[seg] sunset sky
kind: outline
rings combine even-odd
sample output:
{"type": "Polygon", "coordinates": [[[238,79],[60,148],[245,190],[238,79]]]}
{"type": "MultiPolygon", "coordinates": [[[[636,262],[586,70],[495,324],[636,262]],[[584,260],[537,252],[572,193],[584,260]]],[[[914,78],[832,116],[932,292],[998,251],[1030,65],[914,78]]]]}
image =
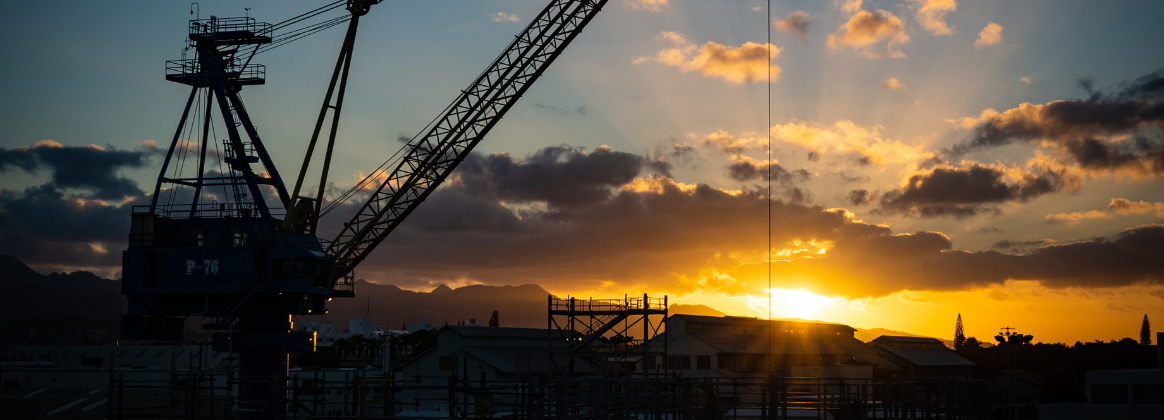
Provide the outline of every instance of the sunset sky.
{"type": "MultiPolygon", "coordinates": [[[[1135,337],[1144,314],[1164,326],[1164,54],[1163,1],[1006,0],[772,1],[770,22],[766,2],[753,0],[612,0],[439,190],[357,269],[357,277],[417,290],[472,284],[537,284],[558,295],[609,297],[645,293],[669,295],[673,303],[704,304],[733,315],[768,316],[768,147],[771,134],[772,314],[951,338],[959,312],[969,334],[986,340],[1008,325],[1047,343],[1135,337]]],[[[41,272],[86,270],[117,279],[129,224],[129,206],[149,194],[189,88],[164,80],[164,61],[182,57],[189,3],[64,1],[10,4],[0,23],[0,253],[13,254],[41,272]]],[[[434,118],[546,4],[541,0],[387,1],[362,19],[330,189],[338,194],[377,167],[434,118]]],[[[336,28],[257,56],[267,67],[267,85],[244,88],[242,96],[286,182],[293,183],[344,34],[336,28]]],[[[199,2],[200,17],[250,16],[274,23],[316,7],[324,1],[210,1],[199,2]]],[[[325,239],[354,212],[355,200],[325,219],[325,239]]]]}

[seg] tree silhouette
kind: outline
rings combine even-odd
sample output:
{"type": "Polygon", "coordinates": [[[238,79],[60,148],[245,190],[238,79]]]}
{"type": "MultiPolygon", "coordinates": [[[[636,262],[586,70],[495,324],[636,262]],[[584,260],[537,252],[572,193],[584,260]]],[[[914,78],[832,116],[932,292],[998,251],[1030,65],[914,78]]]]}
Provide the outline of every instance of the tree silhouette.
{"type": "Polygon", "coordinates": [[[954,335],[953,341],[954,349],[958,350],[962,349],[966,341],[966,337],[965,337],[962,319],[960,313],[959,313],[957,318],[954,335]]]}
{"type": "Polygon", "coordinates": [[[1140,334],[1139,344],[1147,346],[1152,344],[1150,323],[1147,314],[1145,314],[1142,322],[1140,334]]]}
{"type": "Polygon", "coordinates": [[[499,327],[499,313],[496,309],[492,313],[488,323],[489,328],[490,327],[499,327]]]}

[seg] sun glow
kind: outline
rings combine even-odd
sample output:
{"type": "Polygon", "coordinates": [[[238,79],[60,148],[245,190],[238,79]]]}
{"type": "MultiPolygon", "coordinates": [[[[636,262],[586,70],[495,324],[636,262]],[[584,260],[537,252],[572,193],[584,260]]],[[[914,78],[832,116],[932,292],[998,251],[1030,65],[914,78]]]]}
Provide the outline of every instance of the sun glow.
{"type": "MultiPolygon", "coordinates": [[[[816,320],[825,309],[838,303],[839,299],[822,296],[803,290],[792,290],[775,288],[770,290],[772,297],[772,315],[776,318],[796,318],[812,320],[816,320]]],[[[762,309],[766,312],[768,303],[767,296],[755,296],[750,299],[749,305],[756,309],[762,309]]]]}

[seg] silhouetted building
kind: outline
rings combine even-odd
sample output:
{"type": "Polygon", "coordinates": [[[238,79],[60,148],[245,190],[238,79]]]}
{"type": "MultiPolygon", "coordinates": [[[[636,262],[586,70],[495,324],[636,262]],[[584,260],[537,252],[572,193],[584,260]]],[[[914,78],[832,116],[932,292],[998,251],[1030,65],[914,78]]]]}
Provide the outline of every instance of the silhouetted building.
{"type": "Polygon", "coordinates": [[[666,331],[662,336],[667,342],[669,355],[661,362],[663,368],[677,370],[685,377],[735,377],[767,375],[771,371],[783,376],[830,378],[873,378],[875,369],[895,369],[890,363],[875,353],[872,348],[854,337],[855,329],[846,325],[814,322],[767,320],[743,317],[717,317],[680,314],[668,316],[666,331]]]}
{"type": "Polygon", "coordinates": [[[882,335],[870,342],[874,348],[885,358],[902,369],[902,374],[908,378],[970,378],[973,373],[974,363],[960,356],[949,349],[938,339],[927,337],[889,336],[882,335]]]}
{"type": "Polygon", "coordinates": [[[383,327],[374,325],[370,317],[349,319],[349,328],[344,331],[336,331],[332,322],[313,322],[304,324],[303,331],[314,333],[316,346],[321,347],[329,347],[334,345],[337,340],[349,339],[358,336],[368,339],[375,339],[383,337],[385,334],[383,327]]]}
{"type": "Polygon", "coordinates": [[[1164,419],[1164,369],[1133,369],[1131,370],[1099,370],[1088,372],[1085,390],[1088,400],[1087,404],[1043,404],[1039,408],[1040,419],[1061,420],[1137,419],[1164,419]]]}
{"type": "Polygon", "coordinates": [[[112,371],[131,380],[167,380],[174,371],[187,371],[192,369],[211,370],[222,364],[229,354],[212,350],[208,346],[190,345],[115,345],[93,346],[70,345],[66,346],[8,346],[0,349],[0,381],[6,386],[36,389],[65,389],[74,388],[103,389],[108,387],[112,371]]]}
{"type": "MultiPolygon", "coordinates": [[[[404,395],[403,399],[411,401],[415,398],[419,403],[408,410],[421,413],[447,411],[447,404],[442,406],[438,401],[447,396],[448,391],[438,387],[447,387],[451,379],[459,381],[518,382],[525,375],[544,375],[550,372],[549,359],[550,332],[544,329],[467,326],[445,326],[436,332],[436,346],[402,364],[397,377],[407,384],[434,388],[427,390],[414,390],[412,395],[404,395]]],[[[566,346],[563,340],[559,345],[566,346]]]]}

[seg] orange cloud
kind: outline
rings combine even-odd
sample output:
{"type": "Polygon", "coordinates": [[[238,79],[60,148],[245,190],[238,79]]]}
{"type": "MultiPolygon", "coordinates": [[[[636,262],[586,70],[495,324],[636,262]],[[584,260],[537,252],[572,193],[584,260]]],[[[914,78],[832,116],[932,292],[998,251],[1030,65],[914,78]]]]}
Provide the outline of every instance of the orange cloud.
{"type": "Polygon", "coordinates": [[[634,9],[645,10],[656,12],[660,11],[665,7],[669,7],[669,0],[625,0],[625,3],[630,7],[634,9]]]}
{"type": "Polygon", "coordinates": [[[910,39],[901,20],[891,13],[884,10],[879,10],[872,12],[860,10],[827,39],[827,46],[832,49],[848,46],[870,58],[878,58],[887,56],[895,58],[905,58],[905,53],[894,49],[894,45],[908,43],[910,39]],[[885,44],[882,49],[878,44],[885,44]]]}
{"type": "Polygon", "coordinates": [[[507,14],[503,12],[497,12],[497,13],[490,15],[494,22],[517,22],[519,19],[517,15],[507,14]]]}
{"type": "Polygon", "coordinates": [[[1002,42],[1002,35],[1003,27],[995,23],[991,22],[979,33],[979,36],[975,43],[975,49],[991,45],[994,45],[1002,42]]]}
{"type": "Polygon", "coordinates": [[[886,90],[894,91],[905,94],[908,93],[906,86],[895,77],[890,77],[877,86],[886,90]]]}
{"type": "Polygon", "coordinates": [[[697,72],[705,77],[718,78],[734,84],[752,84],[769,76],[773,82],[778,79],[781,69],[771,63],[780,53],[782,49],[771,44],[762,44],[747,42],[737,47],[726,46],[710,41],[700,46],[693,44],[681,33],[664,31],[658,37],[674,44],[674,47],[662,50],[652,57],[641,57],[635,60],[635,64],[652,61],[679,68],[683,72],[697,72]]]}
{"type": "Polygon", "coordinates": [[[700,145],[711,146],[729,154],[738,155],[745,153],[750,149],[762,149],[767,147],[768,142],[766,138],[751,135],[744,137],[737,137],[723,130],[717,130],[716,132],[708,134],[698,141],[700,145]]]}
{"type": "Polygon", "coordinates": [[[1134,215],[1152,213],[1158,218],[1164,219],[1164,203],[1142,201],[1134,202],[1130,200],[1122,198],[1113,198],[1106,209],[1102,210],[1092,210],[1083,212],[1079,212],[1048,214],[1044,219],[1049,222],[1077,224],[1085,220],[1098,219],[1109,219],[1114,215],[1134,215]]]}
{"type": "Polygon", "coordinates": [[[850,121],[838,120],[832,127],[822,126],[815,123],[796,121],[778,125],[772,127],[773,140],[799,145],[813,152],[820,153],[830,152],[841,154],[855,154],[861,162],[881,166],[888,164],[916,162],[934,157],[933,153],[923,151],[920,146],[910,146],[895,140],[888,140],[881,137],[877,127],[870,129],[861,127],[850,121]]]}
{"type": "Polygon", "coordinates": [[[945,18],[946,14],[956,10],[956,4],[955,0],[909,0],[915,13],[916,20],[922,24],[925,29],[935,35],[950,35],[954,29],[946,25],[945,18]]]}

